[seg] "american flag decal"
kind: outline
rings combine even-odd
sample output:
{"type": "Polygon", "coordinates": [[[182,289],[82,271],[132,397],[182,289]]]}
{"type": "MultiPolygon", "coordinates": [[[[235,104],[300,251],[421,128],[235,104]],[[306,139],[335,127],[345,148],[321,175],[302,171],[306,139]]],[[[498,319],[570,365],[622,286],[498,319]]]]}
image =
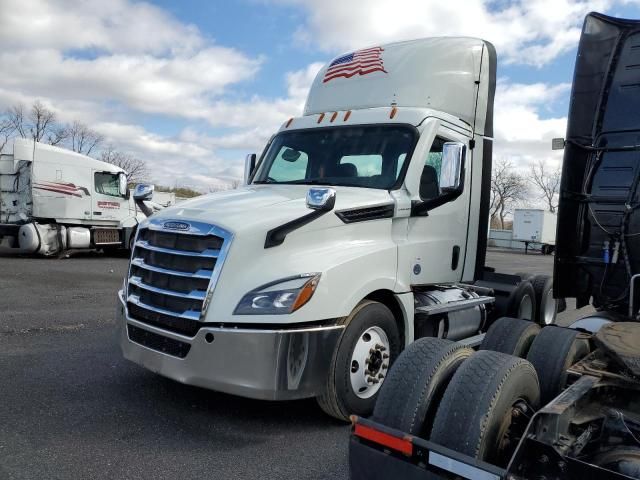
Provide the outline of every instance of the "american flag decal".
{"type": "Polygon", "coordinates": [[[323,84],[338,77],[349,78],[355,75],[366,75],[377,71],[387,73],[384,67],[382,57],[383,48],[377,47],[356,51],[338,58],[333,61],[329,66],[324,76],[323,84]]]}

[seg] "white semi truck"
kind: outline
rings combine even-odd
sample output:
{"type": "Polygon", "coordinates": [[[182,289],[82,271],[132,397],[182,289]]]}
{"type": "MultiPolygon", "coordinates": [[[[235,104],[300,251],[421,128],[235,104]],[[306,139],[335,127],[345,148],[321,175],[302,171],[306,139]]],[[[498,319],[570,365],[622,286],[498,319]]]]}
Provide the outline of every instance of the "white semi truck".
{"type": "Polygon", "coordinates": [[[273,400],[316,397],[323,410],[337,418],[370,413],[389,366],[403,348],[419,337],[434,336],[478,344],[494,319],[504,314],[552,323],[557,307],[548,277],[525,278],[495,273],[485,267],[490,187],[496,59],[494,48],[485,41],[469,38],[430,38],[365,49],[336,58],[321,70],[312,85],[302,117],[290,118],[271,139],[256,163],[256,155],[246,157],[246,187],[201,197],[164,210],[139,225],[128,274],[119,293],[118,322],[120,343],[125,357],[153,371],[181,382],[248,397],[273,400]]]}
{"type": "Polygon", "coordinates": [[[13,154],[0,155],[0,254],[31,254],[52,255],[71,250],[97,248],[107,249],[128,248],[139,221],[145,218],[146,207],[133,199],[127,185],[127,173],[119,167],[64,149],[24,139],[15,139],[13,154]]]}

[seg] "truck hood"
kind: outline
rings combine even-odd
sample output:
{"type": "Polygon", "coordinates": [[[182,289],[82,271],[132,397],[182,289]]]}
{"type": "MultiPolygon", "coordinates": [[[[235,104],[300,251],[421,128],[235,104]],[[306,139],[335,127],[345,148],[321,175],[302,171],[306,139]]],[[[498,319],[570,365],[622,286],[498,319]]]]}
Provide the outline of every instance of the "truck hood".
{"type": "Polygon", "coordinates": [[[557,297],[577,297],[579,306],[586,304],[592,296],[596,306],[607,306],[616,303],[624,309],[626,301],[621,301],[630,281],[624,264],[627,260],[632,274],[640,272],[640,236],[628,236],[640,232],[640,211],[638,207],[637,187],[640,165],[637,160],[640,141],[640,51],[640,21],[618,19],[591,12],[586,18],[579,44],[572,88],[562,175],[556,244],[557,248],[554,273],[554,292],[557,297]]]}
{"type": "MultiPolygon", "coordinates": [[[[154,214],[153,219],[180,219],[198,221],[214,224],[235,233],[254,230],[267,230],[300,217],[311,212],[306,206],[306,196],[310,185],[249,185],[232,190],[213,193],[184,202],[154,214]]],[[[352,187],[333,187],[336,191],[336,203],[333,211],[387,204],[392,202],[389,192],[382,190],[352,187]]],[[[315,228],[313,222],[304,228],[315,228]]],[[[335,215],[330,216],[340,223],[335,215]]],[[[326,228],[326,221],[321,224],[326,228]]]]}

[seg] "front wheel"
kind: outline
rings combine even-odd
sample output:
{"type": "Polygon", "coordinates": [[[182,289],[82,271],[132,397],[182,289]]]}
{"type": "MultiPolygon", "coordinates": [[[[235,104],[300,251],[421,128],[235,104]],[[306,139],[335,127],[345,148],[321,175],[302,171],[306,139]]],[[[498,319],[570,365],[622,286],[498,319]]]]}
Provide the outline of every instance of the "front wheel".
{"type": "Polygon", "coordinates": [[[378,302],[366,300],[357,305],[351,314],[344,319],[345,328],[336,347],[323,392],[317,398],[318,404],[327,414],[342,420],[348,420],[350,414],[365,416],[371,415],[380,388],[392,363],[398,355],[402,344],[397,323],[391,311],[384,305],[378,302]]]}

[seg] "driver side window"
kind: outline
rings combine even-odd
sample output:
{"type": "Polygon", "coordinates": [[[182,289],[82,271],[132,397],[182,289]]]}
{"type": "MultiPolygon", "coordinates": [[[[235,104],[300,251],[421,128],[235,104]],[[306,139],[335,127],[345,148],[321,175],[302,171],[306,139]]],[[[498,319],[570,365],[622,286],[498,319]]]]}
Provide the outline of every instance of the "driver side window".
{"type": "Polygon", "coordinates": [[[439,197],[442,193],[439,184],[441,170],[443,150],[443,145],[447,140],[440,137],[436,137],[426,158],[420,180],[420,185],[419,190],[420,196],[423,201],[430,200],[439,197]]]}

